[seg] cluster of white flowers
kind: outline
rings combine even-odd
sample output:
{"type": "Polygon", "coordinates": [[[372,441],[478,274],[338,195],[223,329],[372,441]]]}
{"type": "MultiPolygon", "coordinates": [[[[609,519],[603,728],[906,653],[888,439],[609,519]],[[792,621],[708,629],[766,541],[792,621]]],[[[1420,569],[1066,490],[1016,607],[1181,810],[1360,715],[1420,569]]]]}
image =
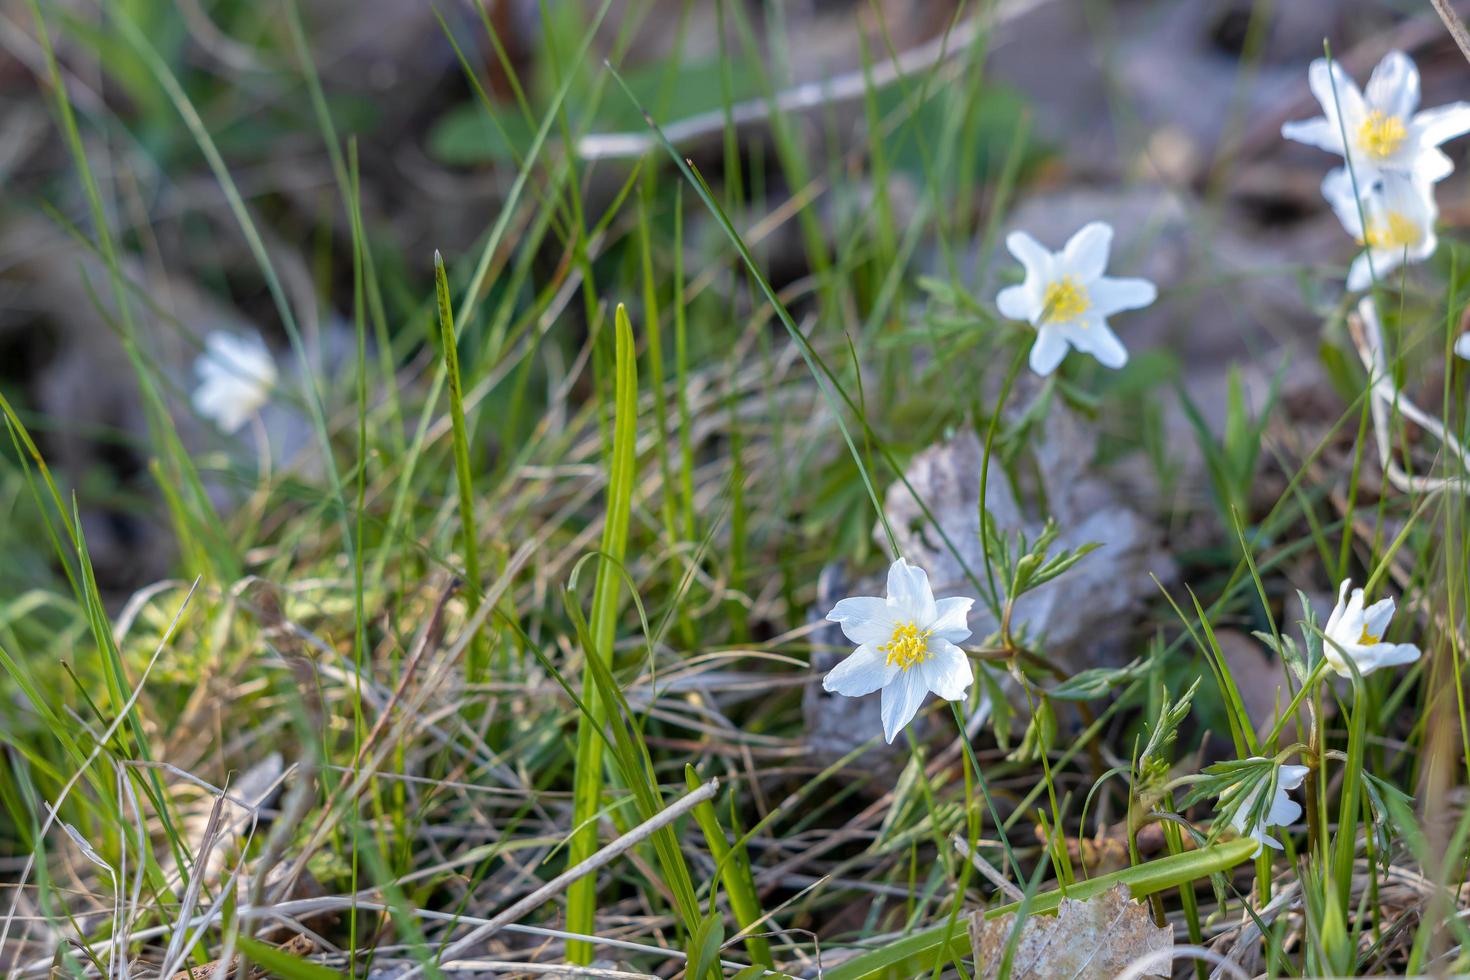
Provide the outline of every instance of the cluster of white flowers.
{"type": "Polygon", "coordinates": [[[1470,131],[1470,104],[1462,101],[1419,112],[1420,80],[1414,61],[1401,51],[1388,53],[1373,72],[1364,91],[1336,63],[1320,58],[1309,67],[1309,84],[1324,113],[1321,117],[1284,124],[1282,134],[1285,138],[1311,145],[1343,157],[1346,165],[1329,171],[1322,185],[1323,194],[1345,228],[1365,249],[1350,266],[1346,287],[1351,291],[1364,290],[1398,266],[1427,259],[1437,248],[1434,184],[1452,174],[1454,167],[1439,145],[1470,131]]]}
{"type": "MultiPolygon", "coordinates": [[[[1436,249],[1434,185],[1454,170],[1439,145],[1470,130],[1470,104],[1460,103],[1418,112],[1419,78],[1412,60],[1394,51],[1378,65],[1364,93],[1326,58],[1312,63],[1308,79],[1325,115],[1284,126],[1282,135],[1342,155],[1350,166],[1336,168],[1325,178],[1322,191],[1345,227],[1366,247],[1349,269],[1347,288],[1361,291],[1393,267],[1427,258],[1436,249]]],[[[858,647],[823,678],[825,690],[857,698],[880,690],[884,738],[889,742],[913,719],[929,692],[949,701],[963,699],[973,681],[972,667],[959,644],[971,635],[966,621],[972,598],[934,598],[926,572],[899,557],[888,570],[887,597],[853,597],[838,602],[828,615],[858,647]]],[[[1000,290],[995,305],[1003,316],[1028,323],[1037,330],[1029,355],[1030,368],[1040,376],[1050,375],[1073,347],[1115,370],[1127,364],[1128,352],[1106,322],[1113,313],[1148,307],[1158,296],[1149,280],[1105,276],[1113,229],[1096,220],[1079,230],[1055,253],[1021,230],[1007,236],[1006,247],[1024,268],[1023,282],[1000,290]]],[[[1391,598],[1366,606],[1363,591],[1343,581],[1337,603],[1322,633],[1325,665],[1347,677],[1418,660],[1417,646],[1383,641],[1395,608],[1391,598]]],[[[1310,771],[1305,766],[1279,764],[1269,781],[1258,783],[1230,819],[1236,833],[1277,849],[1282,846],[1266,829],[1295,823],[1303,811],[1286,793],[1300,786],[1310,771]],[[1268,784],[1273,792],[1269,807],[1256,805],[1268,784]]],[[[1470,358],[1469,334],[1456,342],[1456,353],[1470,358]]]]}

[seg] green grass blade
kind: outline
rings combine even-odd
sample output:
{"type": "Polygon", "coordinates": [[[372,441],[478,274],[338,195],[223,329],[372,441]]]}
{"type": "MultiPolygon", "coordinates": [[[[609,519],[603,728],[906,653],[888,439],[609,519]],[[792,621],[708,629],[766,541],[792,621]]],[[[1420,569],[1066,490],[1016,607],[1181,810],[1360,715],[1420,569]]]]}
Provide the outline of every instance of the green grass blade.
{"type": "MultiPolygon", "coordinates": [[[[694,814],[712,856],[722,870],[722,881],[736,920],[742,930],[752,929],[762,918],[761,908],[750,869],[743,850],[728,861],[731,850],[712,803],[706,801],[695,808],[694,814]]],[[[763,935],[747,935],[744,941],[753,963],[769,966],[774,964],[769,944],[763,935]]],[[[691,791],[699,787],[701,782],[692,765],[685,764],[686,783],[691,791]]]]}
{"type": "MultiPolygon", "coordinates": [[[[463,402],[463,390],[458,358],[456,329],[445,268],[441,254],[436,250],[434,256],[435,280],[441,343],[449,394],[453,446],[462,530],[465,570],[469,580],[466,597],[470,617],[478,610],[482,585],[480,570],[474,508],[473,476],[471,472],[463,402]]],[[[469,684],[483,683],[488,667],[488,653],[483,630],[478,630],[468,652],[465,673],[469,684]]]]}
{"type": "MultiPolygon", "coordinates": [[[[601,548],[603,554],[620,563],[626,550],[633,486],[636,477],[637,375],[635,343],[626,310],[620,303],[615,314],[615,378],[614,433],[611,454],[607,461],[608,489],[601,548]]],[[[584,680],[584,696],[590,712],[579,719],[574,780],[574,832],[568,852],[568,867],[588,858],[597,848],[595,816],[599,808],[603,782],[603,745],[599,730],[606,716],[607,705],[589,675],[584,680]]],[[[600,564],[595,582],[590,627],[592,646],[585,650],[586,656],[610,665],[616,629],[619,594],[617,573],[609,563],[600,564]]],[[[567,929],[573,933],[591,934],[595,928],[596,880],[590,876],[573,883],[567,894],[567,929]]],[[[590,964],[593,948],[585,942],[575,941],[568,944],[568,955],[573,963],[590,964]]]]}

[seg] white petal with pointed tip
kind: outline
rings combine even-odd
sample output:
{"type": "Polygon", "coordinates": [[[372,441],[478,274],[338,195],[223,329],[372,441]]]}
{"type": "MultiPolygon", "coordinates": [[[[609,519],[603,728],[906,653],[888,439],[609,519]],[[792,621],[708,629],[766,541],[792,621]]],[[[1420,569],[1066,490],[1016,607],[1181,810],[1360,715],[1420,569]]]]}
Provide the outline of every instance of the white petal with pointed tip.
{"type": "Polygon", "coordinates": [[[859,647],[823,677],[823,686],[825,690],[851,697],[860,697],[882,688],[888,681],[891,674],[899,669],[886,667],[884,654],[873,646],[865,645],[859,647]]]}
{"type": "Polygon", "coordinates": [[[1047,376],[1055,370],[1067,353],[1068,343],[1056,328],[1045,324],[1039,330],[1029,355],[1029,365],[1033,372],[1041,376],[1047,376]]]}
{"type": "Polygon", "coordinates": [[[886,600],[876,597],[851,597],[839,601],[827,616],[828,620],[839,624],[845,636],[854,643],[880,645],[889,641],[897,624],[891,607],[886,600]]]}
{"type": "Polygon", "coordinates": [[[1093,311],[1102,318],[1118,312],[1143,308],[1153,304],[1157,298],[1157,289],[1152,282],[1139,278],[1100,277],[1088,287],[1093,311]]]}
{"type": "Polygon", "coordinates": [[[921,670],[900,671],[882,690],[881,701],[881,712],[886,742],[891,743],[899,732],[911,721],[919,709],[928,690],[921,670]]]}
{"type": "Polygon", "coordinates": [[[975,601],[967,597],[952,597],[937,600],[936,604],[937,616],[929,628],[935,636],[952,644],[960,643],[969,638],[971,633],[968,623],[968,613],[975,601]]]}
{"type": "Polygon", "coordinates": [[[1106,222],[1094,221],[1086,225],[1072,236],[1064,247],[1059,265],[1065,268],[1057,270],[1065,275],[1072,275],[1086,285],[1101,276],[1106,267],[1114,230],[1106,222]]]}

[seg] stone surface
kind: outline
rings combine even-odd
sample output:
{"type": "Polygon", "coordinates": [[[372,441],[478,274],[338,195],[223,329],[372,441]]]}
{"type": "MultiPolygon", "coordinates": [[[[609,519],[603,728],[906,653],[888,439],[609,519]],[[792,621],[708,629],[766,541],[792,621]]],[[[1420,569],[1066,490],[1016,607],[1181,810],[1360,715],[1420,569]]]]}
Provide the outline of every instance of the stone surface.
{"type": "MultiPolygon", "coordinates": [[[[1111,890],[1086,901],[1063,899],[1055,916],[1033,915],[1024,922],[1008,976],[1019,978],[1069,977],[1073,980],[1104,980],[1135,969],[1131,976],[1170,976],[1172,961],[1161,955],[1174,948],[1172,927],[1155,925],[1148,906],[1130,899],[1127,887],[1119,884],[1111,890]],[[1158,955],[1157,965],[1152,961],[1139,972],[1138,961],[1158,955]]],[[[970,932],[978,978],[996,978],[1015,923],[1015,912],[986,921],[983,911],[972,914],[970,932]]]]}
{"type": "MultiPolygon", "coordinates": [[[[1011,628],[1072,670],[1117,662],[1124,652],[1118,646],[1146,598],[1158,591],[1150,574],[1167,583],[1175,574],[1174,564],[1160,546],[1162,534],[1109,483],[1089,469],[1096,450],[1096,429],[1059,403],[1053,404],[1031,451],[1040,482],[1024,499],[1045,499],[1061,530],[1052,553],[1096,542],[1102,546],[1058,578],[1023,596],[1016,604],[1011,628]]],[[[929,523],[912,493],[899,482],[888,489],[884,507],[905,557],[928,569],[936,594],[977,594],[973,579],[986,583],[985,558],[979,535],[979,508],[983,447],[975,433],[967,431],[914,457],[905,475],[955,549],[952,553],[929,523]]],[[[1042,529],[1046,515],[1024,508],[999,462],[992,458],[986,489],[986,505],[999,529],[1010,536],[1021,530],[1033,539],[1042,529]]],[[[970,618],[977,641],[999,628],[985,602],[977,602],[970,618]]]]}

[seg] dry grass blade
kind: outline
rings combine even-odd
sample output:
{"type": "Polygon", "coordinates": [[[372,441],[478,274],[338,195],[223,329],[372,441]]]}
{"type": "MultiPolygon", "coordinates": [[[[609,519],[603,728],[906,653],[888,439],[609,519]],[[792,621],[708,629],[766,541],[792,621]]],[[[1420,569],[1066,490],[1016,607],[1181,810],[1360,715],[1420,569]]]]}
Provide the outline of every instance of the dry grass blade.
{"type": "MultiPolygon", "coordinates": [[[[542,904],[549,898],[562,892],[571,882],[579,880],[609,864],[620,855],[648,839],[658,830],[669,825],[701,803],[713,798],[719,787],[718,779],[711,779],[652,817],[598,850],[593,855],[559,875],[447,947],[439,956],[440,962],[452,960],[493,936],[501,929],[542,904]]],[[[420,968],[414,967],[402,976],[404,980],[418,975],[420,968]]]]}

